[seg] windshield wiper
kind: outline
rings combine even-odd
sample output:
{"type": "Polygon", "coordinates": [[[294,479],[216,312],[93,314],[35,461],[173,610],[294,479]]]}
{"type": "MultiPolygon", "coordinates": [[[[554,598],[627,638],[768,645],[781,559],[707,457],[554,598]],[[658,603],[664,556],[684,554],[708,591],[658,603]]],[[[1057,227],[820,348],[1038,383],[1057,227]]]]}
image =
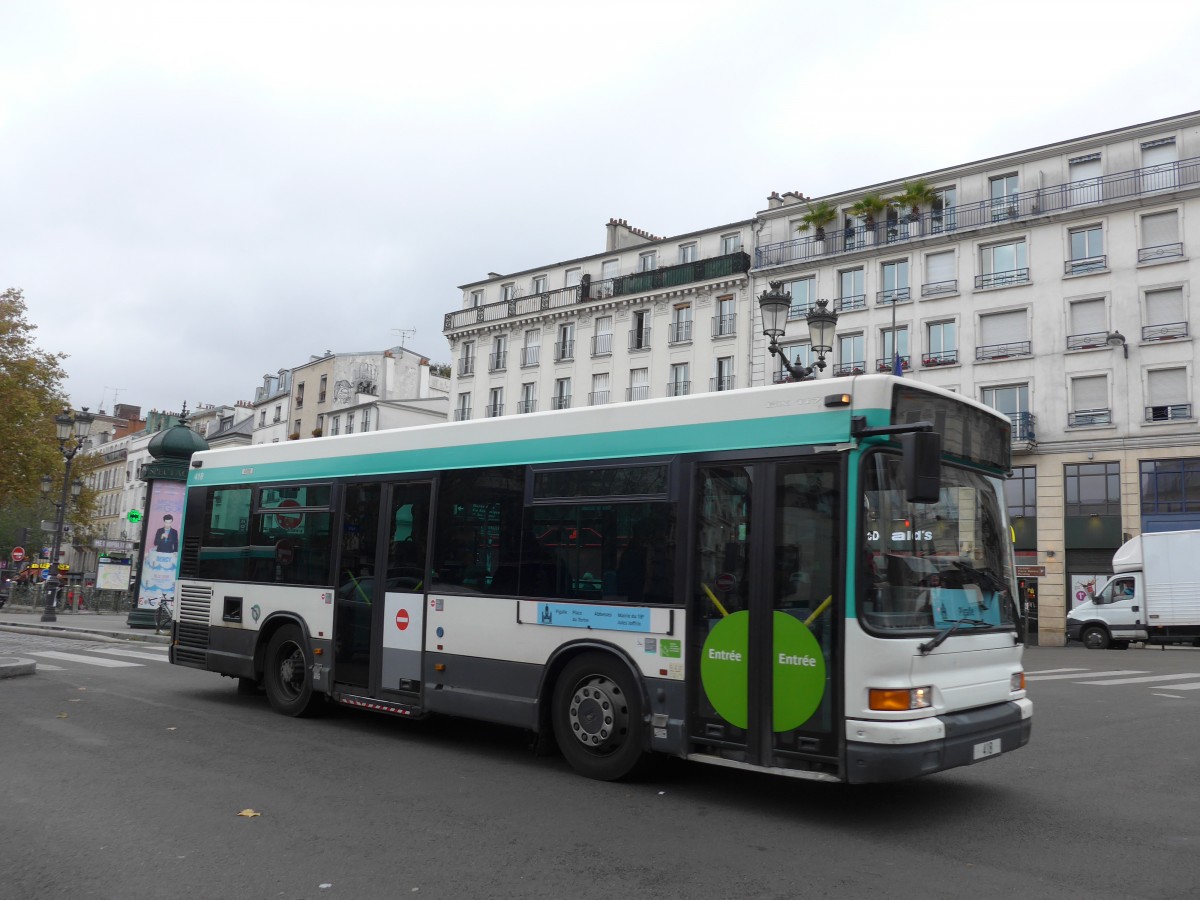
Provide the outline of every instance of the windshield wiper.
{"type": "Polygon", "coordinates": [[[923,644],[919,645],[918,649],[922,656],[926,655],[936,648],[961,627],[969,626],[974,629],[985,630],[994,627],[991,623],[981,619],[973,618],[962,618],[953,622],[929,641],[923,644]]]}

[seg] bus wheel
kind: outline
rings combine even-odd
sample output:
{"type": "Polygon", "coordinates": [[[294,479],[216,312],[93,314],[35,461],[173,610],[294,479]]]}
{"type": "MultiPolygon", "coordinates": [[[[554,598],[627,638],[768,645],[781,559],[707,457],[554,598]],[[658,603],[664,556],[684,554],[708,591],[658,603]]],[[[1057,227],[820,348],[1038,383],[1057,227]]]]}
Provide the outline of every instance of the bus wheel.
{"type": "Polygon", "coordinates": [[[286,715],[297,717],[313,714],[323,698],[312,689],[311,667],[300,629],[294,625],[287,625],[279,629],[271,638],[267,646],[264,680],[269,702],[275,710],[286,715]]]}
{"type": "Polygon", "coordinates": [[[1079,639],[1087,649],[1106,649],[1109,645],[1109,637],[1107,631],[1102,627],[1093,625],[1084,629],[1079,639]]]}
{"type": "Polygon", "coordinates": [[[627,777],[640,768],[646,757],[641,748],[642,703],[638,686],[626,667],[606,655],[594,653],[580,656],[568,664],[556,683],[553,701],[553,728],[558,745],[570,765],[581,774],[594,779],[609,781],[627,777]]]}

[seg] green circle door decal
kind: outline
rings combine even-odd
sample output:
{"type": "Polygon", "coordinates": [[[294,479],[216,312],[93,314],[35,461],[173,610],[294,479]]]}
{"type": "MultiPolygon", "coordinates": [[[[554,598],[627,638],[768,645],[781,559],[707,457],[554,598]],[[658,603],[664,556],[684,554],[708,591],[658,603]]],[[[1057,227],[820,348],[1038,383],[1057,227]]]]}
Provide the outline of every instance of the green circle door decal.
{"type": "MultiPolygon", "coordinates": [[[[776,610],[773,614],[773,731],[778,732],[794,729],[808,720],[820,705],[825,689],[826,668],[820,645],[804,623],[785,613],[776,610]]],[[[703,646],[700,668],[702,686],[709,701],[720,716],[732,725],[744,729],[748,727],[748,668],[749,612],[742,610],[725,617],[713,627],[703,646]]]]}

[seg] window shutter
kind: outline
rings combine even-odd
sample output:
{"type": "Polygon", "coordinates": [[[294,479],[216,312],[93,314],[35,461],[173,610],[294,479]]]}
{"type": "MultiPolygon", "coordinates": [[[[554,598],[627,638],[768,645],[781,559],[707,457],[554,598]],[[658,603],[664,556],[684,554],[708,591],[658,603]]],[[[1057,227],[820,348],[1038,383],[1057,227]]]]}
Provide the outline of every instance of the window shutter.
{"type": "Polygon", "coordinates": [[[1172,288],[1158,291],[1146,292],[1146,316],[1148,325],[1159,325],[1186,322],[1186,317],[1183,301],[1183,288],[1172,288]]]}
{"type": "Polygon", "coordinates": [[[1173,210],[1168,212],[1142,216],[1142,247],[1157,247],[1178,242],[1178,212],[1173,210]]]}
{"type": "Polygon", "coordinates": [[[934,283],[955,280],[955,256],[954,251],[949,252],[934,253],[926,255],[926,283],[934,283]]]}
{"type": "Polygon", "coordinates": [[[1107,376],[1103,375],[1081,377],[1072,379],[1072,391],[1073,411],[1108,409],[1107,376]]]}
{"type": "Polygon", "coordinates": [[[1070,335],[1076,335],[1098,333],[1107,331],[1105,304],[1104,299],[1095,299],[1072,303],[1070,307],[1070,335]]]}
{"type": "Polygon", "coordinates": [[[1028,340],[1027,323],[1027,316],[1024,310],[982,316],[980,322],[980,345],[985,346],[1017,342],[1028,340]]]}
{"type": "Polygon", "coordinates": [[[1156,144],[1149,146],[1143,145],[1142,154],[1142,161],[1143,167],[1149,167],[1173,163],[1177,161],[1177,147],[1174,140],[1156,144]]]}
{"type": "Polygon", "coordinates": [[[1166,406],[1187,403],[1188,399],[1187,373],[1185,368],[1174,368],[1172,369],[1154,370],[1147,372],[1147,380],[1150,406],[1166,406]]]}

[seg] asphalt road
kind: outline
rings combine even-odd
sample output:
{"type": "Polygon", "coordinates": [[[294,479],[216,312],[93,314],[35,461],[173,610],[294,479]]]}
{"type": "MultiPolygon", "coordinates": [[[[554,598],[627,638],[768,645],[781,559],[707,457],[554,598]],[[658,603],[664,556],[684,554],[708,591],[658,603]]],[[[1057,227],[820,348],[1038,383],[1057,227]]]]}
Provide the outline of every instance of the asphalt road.
{"type": "Polygon", "coordinates": [[[126,645],[106,649],[70,640],[0,633],[0,655],[38,655],[39,674],[0,681],[0,898],[398,898],[850,897],[927,898],[1194,898],[1200,863],[1200,821],[1195,814],[1200,718],[1200,684],[1200,649],[1087,651],[1079,647],[1028,649],[1029,690],[1035,704],[1034,740],[1026,749],[966,769],[889,786],[827,786],[669,760],[637,784],[604,784],[577,777],[558,757],[535,758],[520,732],[456,720],[409,722],[344,710],[316,720],[293,720],[271,713],[263,696],[238,696],[232,680],[160,662],[158,649],[126,645]],[[1102,682],[1161,676],[1185,677],[1117,684],[1102,682]],[[128,664],[98,667],[93,656],[128,664]]]}

